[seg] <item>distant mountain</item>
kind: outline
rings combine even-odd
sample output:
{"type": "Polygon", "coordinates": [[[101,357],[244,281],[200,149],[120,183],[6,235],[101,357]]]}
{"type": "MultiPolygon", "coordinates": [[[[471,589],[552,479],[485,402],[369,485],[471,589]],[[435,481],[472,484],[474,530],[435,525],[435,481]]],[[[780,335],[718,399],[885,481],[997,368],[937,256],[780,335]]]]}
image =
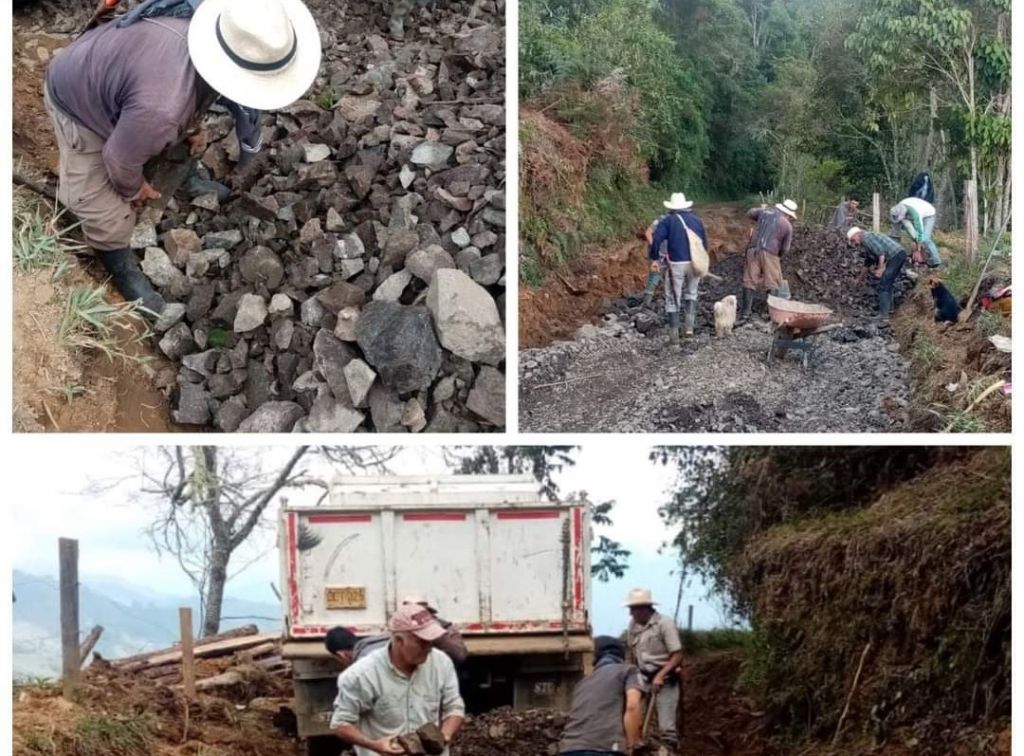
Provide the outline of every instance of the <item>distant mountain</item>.
{"type": "MultiPolygon", "coordinates": [[[[119,578],[82,575],[80,583],[80,627],[83,634],[97,624],[105,628],[96,650],[109,659],[172,645],[178,638],[178,606],[191,606],[198,622],[198,601],[193,597],[176,597],[160,594],[119,578]]],[[[15,601],[13,605],[13,669],[16,677],[56,677],[60,674],[59,583],[53,576],[31,574],[15,570],[13,574],[15,601]]],[[[222,615],[239,619],[225,619],[222,623],[223,630],[251,623],[257,624],[263,632],[273,632],[281,628],[279,605],[237,599],[227,596],[222,615]]]]}

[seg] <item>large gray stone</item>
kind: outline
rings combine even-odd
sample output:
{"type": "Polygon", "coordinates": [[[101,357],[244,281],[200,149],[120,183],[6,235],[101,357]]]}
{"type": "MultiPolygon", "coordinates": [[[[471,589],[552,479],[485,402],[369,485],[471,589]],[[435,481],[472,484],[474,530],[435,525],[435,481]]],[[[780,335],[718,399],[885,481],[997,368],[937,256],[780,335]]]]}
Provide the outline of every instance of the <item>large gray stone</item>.
{"type": "Polygon", "coordinates": [[[134,228],[131,235],[129,245],[131,249],[143,249],[157,246],[157,232],[154,224],[150,222],[140,222],[134,228]]]}
{"type": "Polygon", "coordinates": [[[347,402],[335,399],[327,395],[322,395],[316,399],[310,409],[306,422],[306,429],[310,432],[333,433],[351,433],[356,431],[365,419],[365,414],[351,407],[347,402]]]}
{"type": "Polygon", "coordinates": [[[344,374],[353,406],[362,408],[367,406],[369,393],[377,376],[371,367],[361,359],[353,359],[344,367],[344,374]]]}
{"type": "Polygon", "coordinates": [[[241,422],[238,428],[238,432],[255,433],[279,433],[290,432],[297,421],[305,415],[304,410],[298,403],[286,401],[272,401],[264,404],[258,408],[241,422]]]}
{"type": "Polygon", "coordinates": [[[154,325],[154,330],[159,333],[163,333],[179,322],[185,317],[186,309],[186,305],[181,303],[170,302],[165,304],[164,309],[160,312],[159,316],[154,325]]]}
{"type": "Polygon", "coordinates": [[[323,307],[334,314],[348,307],[359,307],[364,303],[366,298],[365,293],[361,288],[345,281],[339,281],[316,295],[323,307]]]}
{"type": "Polygon", "coordinates": [[[239,270],[243,278],[250,283],[265,285],[267,289],[273,291],[279,287],[284,275],[284,267],[278,255],[269,248],[264,246],[256,246],[246,252],[239,261],[239,270]]]}
{"type": "Polygon", "coordinates": [[[165,252],[158,247],[147,247],[141,265],[142,270],[155,286],[175,298],[181,298],[187,296],[190,290],[190,284],[184,273],[176,267],[165,252]]]}
{"type": "Polygon", "coordinates": [[[383,382],[402,394],[428,388],[440,368],[442,356],[428,310],[417,307],[406,307],[392,302],[370,302],[362,311],[357,326],[357,340],[367,360],[378,372],[383,382]]]}
{"type": "Polygon", "coordinates": [[[369,401],[371,416],[375,431],[380,433],[407,432],[406,427],[401,423],[404,405],[394,390],[383,386],[378,382],[372,386],[369,395],[369,401]]]}
{"type": "Polygon", "coordinates": [[[360,308],[345,308],[337,313],[337,321],[334,333],[336,337],[343,341],[354,342],[357,340],[357,333],[356,329],[360,313],[360,308]]]}
{"type": "Polygon", "coordinates": [[[436,170],[444,166],[448,161],[454,152],[454,148],[443,143],[425,141],[413,149],[410,160],[413,164],[430,168],[436,170]]]}
{"type": "Polygon", "coordinates": [[[471,263],[469,267],[471,277],[478,283],[484,286],[490,286],[496,283],[500,280],[504,267],[504,263],[500,254],[494,252],[493,254],[485,255],[471,263]]]}
{"type": "Polygon", "coordinates": [[[325,160],[330,156],[331,152],[330,147],[324,144],[307,144],[303,145],[305,163],[313,163],[325,160]]]}
{"type": "Polygon", "coordinates": [[[437,270],[444,268],[455,268],[455,262],[449,253],[439,245],[431,245],[423,249],[417,250],[407,256],[405,263],[406,269],[419,279],[429,284],[437,270]]]}
{"type": "Polygon", "coordinates": [[[408,270],[404,269],[390,275],[374,292],[373,299],[377,301],[398,302],[406,288],[412,280],[412,275],[408,270]]]}
{"type": "Polygon", "coordinates": [[[179,322],[168,330],[158,343],[159,348],[170,360],[177,361],[186,355],[196,351],[197,347],[190,328],[184,322],[179,322]]]}
{"type": "Polygon", "coordinates": [[[203,238],[203,244],[206,249],[221,249],[230,250],[242,241],[242,235],[240,230],[236,229],[229,229],[227,230],[207,233],[203,238]]]}
{"type": "Polygon", "coordinates": [[[339,340],[330,332],[325,329],[321,329],[317,333],[313,343],[314,366],[315,370],[327,383],[336,399],[345,401],[350,397],[345,375],[345,368],[352,360],[356,359],[357,354],[353,348],[339,340]]]}
{"type": "Polygon", "coordinates": [[[265,322],[268,313],[266,301],[259,294],[245,293],[239,300],[233,326],[235,333],[247,332],[259,327],[265,322]]]}
{"type": "Polygon", "coordinates": [[[468,398],[467,407],[473,412],[497,427],[505,427],[505,378],[503,374],[494,368],[484,366],[477,377],[468,398]]]}
{"type": "Polygon", "coordinates": [[[194,425],[205,425],[209,422],[211,417],[209,408],[210,394],[199,384],[184,383],[180,387],[177,407],[172,412],[172,417],[176,423],[194,425]]]}
{"type": "Polygon", "coordinates": [[[482,362],[497,366],[505,357],[505,338],[504,329],[495,302],[488,292],[463,273],[455,269],[441,269],[436,272],[428,290],[426,300],[427,306],[433,315],[436,328],[443,346],[458,356],[474,362],[482,362]]]}
{"type": "Polygon", "coordinates": [[[245,417],[248,411],[246,406],[244,397],[240,396],[233,396],[221,403],[214,416],[214,425],[223,432],[233,432],[237,431],[240,424],[245,417]]]}

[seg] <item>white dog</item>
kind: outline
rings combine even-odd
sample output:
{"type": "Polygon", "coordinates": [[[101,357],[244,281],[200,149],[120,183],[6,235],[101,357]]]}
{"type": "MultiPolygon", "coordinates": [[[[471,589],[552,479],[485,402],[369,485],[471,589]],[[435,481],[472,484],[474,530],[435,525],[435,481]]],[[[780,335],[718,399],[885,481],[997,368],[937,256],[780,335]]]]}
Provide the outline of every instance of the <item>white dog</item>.
{"type": "Polygon", "coordinates": [[[723,337],[731,335],[736,318],[737,304],[737,299],[735,295],[729,295],[714,304],[714,318],[716,337],[723,337]]]}

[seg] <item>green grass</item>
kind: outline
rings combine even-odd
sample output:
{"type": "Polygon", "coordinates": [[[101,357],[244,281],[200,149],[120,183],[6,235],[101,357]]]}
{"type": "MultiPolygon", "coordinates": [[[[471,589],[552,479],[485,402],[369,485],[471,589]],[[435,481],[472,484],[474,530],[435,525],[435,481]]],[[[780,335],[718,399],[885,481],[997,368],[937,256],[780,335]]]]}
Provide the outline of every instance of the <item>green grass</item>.
{"type": "Polygon", "coordinates": [[[752,634],[750,630],[726,628],[720,628],[705,631],[693,630],[680,630],[679,636],[683,646],[684,658],[704,653],[737,649],[744,650],[748,648],[752,640],[752,634]]]}
{"type": "Polygon", "coordinates": [[[922,332],[917,335],[913,343],[911,355],[914,362],[922,366],[925,371],[929,372],[938,367],[944,358],[941,349],[930,338],[926,333],[922,332]]]}
{"type": "Polygon", "coordinates": [[[325,90],[314,97],[314,102],[321,108],[325,110],[332,110],[336,105],[338,100],[334,92],[330,90],[325,90]]]}
{"type": "Polygon", "coordinates": [[[16,269],[21,272],[28,272],[48,269],[53,271],[53,278],[59,278],[70,269],[70,254],[85,247],[71,238],[70,234],[79,224],[62,225],[68,211],[62,210],[53,214],[42,202],[35,201],[18,192],[14,194],[13,243],[13,256],[16,269]]]}
{"type": "Polygon", "coordinates": [[[119,359],[129,362],[143,362],[147,359],[128,353],[125,348],[129,344],[142,342],[151,335],[148,328],[136,328],[145,322],[141,314],[141,307],[136,303],[113,304],[105,300],[106,288],[101,287],[79,287],[73,290],[69,296],[58,330],[58,338],[61,345],[69,349],[96,350],[106,355],[109,360],[119,359]],[[120,332],[128,335],[126,340],[119,337],[120,332]]]}
{"type": "Polygon", "coordinates": [[[75,736],[78,742],[76,753],[82,756],[132,756],[149,753],[150,739],[148,729],[149,722],[147,718],[139,716],[124,715],[115,717],[86,716],[79,720],[75,728],[75,736]]]}

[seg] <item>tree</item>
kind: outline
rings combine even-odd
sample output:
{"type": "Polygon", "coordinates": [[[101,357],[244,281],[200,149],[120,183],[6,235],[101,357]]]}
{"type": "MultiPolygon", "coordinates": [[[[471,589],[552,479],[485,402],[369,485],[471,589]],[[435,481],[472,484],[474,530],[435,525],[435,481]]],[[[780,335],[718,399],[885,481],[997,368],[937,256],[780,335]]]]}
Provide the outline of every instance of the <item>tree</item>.
{"type": "MultiPolygon", "coordinates": [[[[613,577],[622,578],[627,568],[630,551],[623,548],[620,542],[611,539],[604,535],[600,535],[597,544],[592,547],[592,558],[591,575],[602,582],[607,582],[613,577]]],[[[614,501],[607,501],[592,506],[591,511],[592,524],[609,527],[614,524],[610,516],[610,512],[614,506],[614,501]]],[[[585,492],[581,492],[580,497],[585,500],[587,496],[585,492]]]]}
{"type": "Polygon", "coordinates": [[[229,572],[233,556],[261,525],[272,502],[284,492],[314,486],[327,490],[327,482],[312,473],[308,463],[316,458],[338,466],[350,473],[370,469],[384,471],[395,450],[379,447],[320,447],[302,446],[279,456],[267,450],[252,451],[241,448],[206,446],[176,447],[158,447],[155,461],[143,460],[141,494],[154,504],[157,516],[146,531],[156,551],[172,555],[200,594],[200,630],[204,637],[219,632],[225,586],[233,574],[229,572]]]}

